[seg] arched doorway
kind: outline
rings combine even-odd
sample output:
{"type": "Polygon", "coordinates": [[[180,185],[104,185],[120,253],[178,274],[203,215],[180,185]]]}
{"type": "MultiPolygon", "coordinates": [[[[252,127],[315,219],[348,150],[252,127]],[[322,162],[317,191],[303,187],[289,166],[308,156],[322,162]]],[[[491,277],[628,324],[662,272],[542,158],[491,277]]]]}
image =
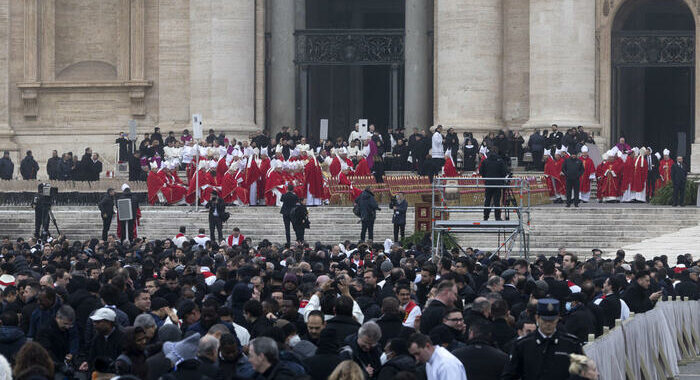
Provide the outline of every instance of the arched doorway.
{"type": "Polygon", "coordinates": [[[695,22],[691,11],[683,0],[640,0],[626,2],[617,13],[613,26],[612,45],[612,125],[611,139],[613,144],[623,135],[631,146],[650,146],[656,150],[668,148],[675,154],[686,156],[690,155],[690,145],[694,139],[695,97],[695,22]]]}

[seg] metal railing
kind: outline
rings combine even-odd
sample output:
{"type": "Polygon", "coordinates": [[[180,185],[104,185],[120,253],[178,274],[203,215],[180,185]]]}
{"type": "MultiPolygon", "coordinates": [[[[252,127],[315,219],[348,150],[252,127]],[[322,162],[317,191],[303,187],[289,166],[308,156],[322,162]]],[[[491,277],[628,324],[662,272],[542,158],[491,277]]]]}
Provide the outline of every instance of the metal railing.
{"type": "Polygon", "coordinates": [[[507,257],[515,253],[527,259],[529,251],[530,201],[530,186],[528,180],[522,177],[488,178],[471,177],[467,178],[459,177],[455,178],[437,177],[432,184],[431,228],[433,247],[433,255],[441,256],[443,243],[448,240],[459,246],[451,234],[482,233],[498,234],[498,244],[492,252],[491,257],[504,253],[507,257]],[[484,206],[486,189],[499,189],[499,206],[484,206]],[[484,213],[487,208],[501,215],[500,220],[485,221],[484,213]],[[463,199],[463,194],[470,196],[469,200],[463,199]]]}

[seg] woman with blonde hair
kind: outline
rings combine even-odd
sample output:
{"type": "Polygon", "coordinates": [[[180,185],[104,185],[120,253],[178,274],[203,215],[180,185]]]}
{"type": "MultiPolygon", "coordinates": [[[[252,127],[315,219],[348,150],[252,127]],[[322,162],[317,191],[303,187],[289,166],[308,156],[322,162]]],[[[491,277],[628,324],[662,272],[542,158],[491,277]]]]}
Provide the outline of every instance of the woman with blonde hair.
{"type": "Polygon", "coordinates": [[[350,360],[345,360],[338,365],[331,374],[328,378],[328,380],[364,380],[365,378],[361,368],[354,361],[350,360]]]}
{"type": "Polygon", "coordinates": [[[574,354],[570,354],[570,361],[569,372],[572,376],[568,379],[573,380],[580,380],[584,379],[589,380],[598,380],[599,376],[596,364],[593,360],[584,355],[574,354]]]}

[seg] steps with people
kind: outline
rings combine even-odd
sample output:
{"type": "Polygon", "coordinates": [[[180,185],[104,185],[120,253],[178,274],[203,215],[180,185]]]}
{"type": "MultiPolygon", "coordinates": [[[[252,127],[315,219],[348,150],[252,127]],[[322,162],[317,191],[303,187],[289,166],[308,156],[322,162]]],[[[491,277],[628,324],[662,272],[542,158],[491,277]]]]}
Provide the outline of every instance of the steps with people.
{"type": "MultiPolygon", "coordinates": [[[[644,205],[610,205],[598,206],[590,204],[577,209],[549,206],[533,207],[531,215],[530,250],[532,255],[543,254],[551,255],[561,246],[572,252],[585,256],[590,255],[592,248],[600,248],[607,254],[614,254],[615,250],[652,238],[676,232],[680,229],[700,225],[700,209],[692,207],[682,208],[660,207],[644,205]]],[[[195,236],[199,227],[208,230],[207,213],[200,208],[200,212],[189,212],[192,207],[143,207],[139,234],[152,240],[175,236],[180,225],[187,226],[188,236],[195,236]]],[[[307,240],[312,243],[320,241],[327,245],[349,240],[355,243],[359,238],[361,226],[349,207],[310,207],[309,211],[311,227],[306,233],[307,240]]],[[[277,207],[228,207],[231,217],[224,227],[224,235],[229,234],[233,227],[239,227],[244,235],[257,242],[265,238],[273,242],[284,242],[284,227],[277,207]]],[[[63,233],[72,239],[86,239],[99,236],[101,232],[101,221],[97,210],[74,206],[54,206],[53,212],[63,233]]],[[[0,236],[29,237],[34,231],[34,211],[28,208],[6,207],[0,209],[0,236]]],[[[464,248],[471,247],[491,252],[498,246],[499,238],[492,234],[466,234],[455,236],[464,248]]],[[[375,241],[380,242],[393,236],[391,213],[385,205],[381,205],[382,209],[378,214],[374,229],[375,241]]],[[[406,235],[413,234],[414,209],[408,208],[406,235]]],[[[657,254],[675,255],[680,252],[661,252],[657,254]]],[[[116,232],[114,220],[110,232],[116,232]]]]}

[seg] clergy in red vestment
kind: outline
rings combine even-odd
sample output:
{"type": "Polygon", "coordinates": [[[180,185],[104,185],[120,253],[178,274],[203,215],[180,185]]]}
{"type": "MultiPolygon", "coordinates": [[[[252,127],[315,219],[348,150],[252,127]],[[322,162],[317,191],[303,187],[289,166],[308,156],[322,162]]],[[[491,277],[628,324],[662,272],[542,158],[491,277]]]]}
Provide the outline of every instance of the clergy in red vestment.
{"type": "Polygon", "coordinates": [[[293,163],[291,170],[292,172],[292,182],[294,186],[294,192],[300,200],[306,198],[307,193],[306,188],[305,177],[304,173],[305,163],[299,159],[293,163]]]}
{"type": "Polygon", "coordinates": [[[354,202],[357,197],[362,193],[362,190],[354,187],[349,179],[348,174],[350,173],[350,169],[348,165],[343,165],[341,171],[338,175],[337,180],[338,178],[338,184],[348,186],[349,190],[349,196],[350,200],[354,202]]]}
{"type": "Polygon", "coordinates": [[[630,151],[625,159],[624,155],[618,162],[618,165],[621,165],[622,177],[620,190],[621,202],[632,202],[632,186],[634,178],[635,166],[635,161],[637,157],[634,151],[630,151]]]}
{"type": "MultiPolygon", "coordinates": [[[[352,176],[354,171],[354,167],[352,162],[347,156],[347,149],[343,147],[337,150],[336,155],[331,164],[329,169],[332,176],[335,177],[339,174],[342,169],[342,164],[348,165],[349,171],[345,176],[352,176]]],[[[368,165],[369,168],[369,162],[368,165]]]]}
{"type": "Polygon", "coordinates": [[[445,153],[445,162],[443,168],[443,176],[446,177],[451,178],[458,177],[459,175],[452,160],[451,150],[449,148],[445,153]]]}
{"type": "Polygon", "coordinates": [[[221,196],[226,204],[234,204],[240,206],[248,204],[249,200],[248,190],[246,187],[245,175],[246,165],[246,161],[234,158],[229,169],[223,176],[221,196]]]}
{"type": "MultiPolygon", "coordinates": [[[[189,181],[188,191],[186,195],[186,203],[193,204],[196,202],[197,194],[199,194],[199,200],[200,204],[205,204],[204,199],[204,189],[206,189],[213,185],[213,178],[208,171],[208,161],[204,160],[199,162],[199,167],[197,171],[193,173],[189,181]]],[[[210,195],[211,191],[207,194],[210,195]]]]}
{"type": "MultiPolygon", "coordinates": [[[[265,195],[265,183],[267,178],[267,174],[270,169],[271,165],[271,160],[268,156],[268,152],[266,148],[260,148],[260,159],[257,163],[259,175],[256,188],[257,190],[257,194],[256,199],[263,199],[265,195]]],[[[252,201],[251,204],[255,204],[252,201]]]]}
{"type": "Polygon", "coordinates": [[[647,195],[646,190],[648,171],[647,150],[643,147],[639,149],[639,154],[634,161],[634,174],[631,188],[632,194],[632,201],[637,202],[646,202],[647,195]]]}
{"type": "Polygon", "coordinates": [[[175,161],[166,163],[165,178],[167,187],[167,191],[163,191],[164,195],[170,204],[184,204],[186,203],[184,199],[187,192],[187,186],[184,185],[182,181],[178,176],[177,171],[178,163],[175,161]]]}
{"type": "Polygon", "coordinates": [[[659,164],[659,177],[656,183],[656,189],[659,189],[669,183],[671,179],[671,169],[674,163],[674,161],[670,157],[670,151],[667,149],[663,149],[663,158],[659,164]]]}
{"type": "Polygon", "coordinates": [[[304,179],[306,192],[307,206],[318,206],[322,204],[324,182],[321,168],[315,157],[311,155],[304,168],[304,179]]]}
{"type": "Polygon", "coordinates": [[[236,245],[241,246],[242,246],[245,240],[245,236],[240,233],[240,229],[238,227],[234,227],[236,228],[233,228],[233,233],[226,238],[226,244],[230,247],[232,247],[236,245]]]}
{"type": "MultiPolygon", "coordinates": [[[[222,179],[228,170],[231,161],[229,160],[227,163],[227,156],[222,156],[224,157],[219,158],[217,162],[216,173],[216,177],[220,179],[222,179]]],[[[240,153],[240,150],[236,152],[240,153]]],[[[231,160],[233,157],[232,155],[231,160]]]]}
{"type": "Polygon", "coordinates": [[[580,194],[579,199],[585,203],[589,202],[590,198],[591,186],[591,180],[595,178],[596,169],[595,164],[588,154],[588,147],[584,145],[581,148],[581,154],[579,158],[582,162],[584,168],[584,172],[580,178],[580,194]]]}
{"type": "Polygon", "coordinates": [[[153,205],[157,202],[165,204],[167,203],[164,195],[163,194],[163,189],[167,187],[165,180],[165,175],[163,172],[158,170],[157,162],[150,162],[150,169],[149,173],[147,177],[147,197],[149,204],[153,205]]]}
{"type": "Polygon", "coordinates": [[[282,166],[282,161],[276,160],[271,162],[271,166],[267,173],[265,183],[265,201],[267,206],[281,206],[281,197],[284,191],[284,187],[285,183],[281,172],[282,166]]]}
{"type": "Polygon", "coordinates": [[[603,161],[597,170],[597,174],[598,198],[604,202],[615,202],[620,200],[621,170],[622,166],[619,164],[617,155],[613,152],[609,152],[603,155],[603,161]]]}

